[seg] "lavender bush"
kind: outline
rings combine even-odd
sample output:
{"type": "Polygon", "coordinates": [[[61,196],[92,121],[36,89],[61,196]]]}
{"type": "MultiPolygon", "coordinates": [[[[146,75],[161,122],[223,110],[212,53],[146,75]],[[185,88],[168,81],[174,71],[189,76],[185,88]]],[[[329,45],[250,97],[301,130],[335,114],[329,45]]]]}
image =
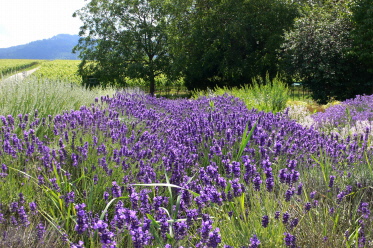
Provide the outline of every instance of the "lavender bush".
{"type": "Polygon", "coordinates": [[[359,95],[352,99],[347,100],[339,104],[326,109],[325,113],[319,113],[312,116],[315,122],[315,127],[327,132],[333,132],[345,138],[350,135],[360,135],[365,133],[369,133],[372,127],[373,115],[373,95],[368,95],[361,96],[359,95]]]}
{"type": "MultiPolygon", "coordinates": [[[[41,119],[37,115],[1,116],[0,143],[1,178],[2,182],[0,198],[0,229],[4,234],[0,244],[9,244],[6,230],[29,229],[34,236],[33,243],[41,247],[44,237],[60,237],[53,247],[290,247],[368,247],[372,241],[372,182],[371,166],[372,152],[366,141],[371,131],[344,141],[335,135],[327,135],[313,129],[302,126],[281,113],[274,114],[247,109],[243,102],[231,96],[203,97],[196,100],[170,100],[152,97],[137,93],[118,93],[112,97],[100,97],[95,104],[41,119]],[[46,130],[41,134],[34,131],[41,128],[46,130]]],[[[47,238],[45,247],[51,247],[47,238]]]]}

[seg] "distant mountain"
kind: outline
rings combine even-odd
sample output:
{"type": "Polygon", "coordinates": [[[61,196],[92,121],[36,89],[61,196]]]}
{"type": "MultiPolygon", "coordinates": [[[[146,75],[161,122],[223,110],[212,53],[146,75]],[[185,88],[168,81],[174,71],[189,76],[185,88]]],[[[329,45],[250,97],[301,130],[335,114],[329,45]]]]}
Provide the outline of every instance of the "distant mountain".
{"type": "Polygon", "coordinates": [[[71,52],[74,46],[78,44],[79,36],[77,35],[59,34],[49,39],[45,39],[31,42],[27,44],[15,46],[7,48],[0,48],[0,59],[40,59],[51,60],[60,59],[73,60],[78,59],[77,54],[74,54],[71,52]]]}

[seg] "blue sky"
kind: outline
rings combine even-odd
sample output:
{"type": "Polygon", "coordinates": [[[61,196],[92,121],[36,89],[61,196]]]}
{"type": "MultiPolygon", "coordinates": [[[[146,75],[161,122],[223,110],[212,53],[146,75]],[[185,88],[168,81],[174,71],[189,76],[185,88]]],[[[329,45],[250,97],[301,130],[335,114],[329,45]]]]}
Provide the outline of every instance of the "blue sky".
{"type": "Polygon", "coordinates": [[[37,40],[50,38],[58,34],[79,34],[79,28],[82,24],[78,17],[73,19],[72,15],[75,11],[86,5],[89,1],[81,0],[0,0],[0,48],[4,48],[12,46],[24,44],[37,40]]]}

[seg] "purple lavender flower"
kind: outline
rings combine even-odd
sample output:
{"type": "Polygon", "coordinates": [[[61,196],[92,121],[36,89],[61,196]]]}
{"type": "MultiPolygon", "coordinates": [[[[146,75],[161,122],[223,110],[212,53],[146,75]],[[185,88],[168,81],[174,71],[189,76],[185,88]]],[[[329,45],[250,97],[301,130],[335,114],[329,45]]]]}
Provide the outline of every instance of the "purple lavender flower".
{"type": "Polygon", "coordinates": [[[96,185],[98,182],[98,176],[96,173],[93,178],[94,185],[96,185]]]}
{"type": "Polygon", "coordinates": [[[368,209],[369,203],[367,202],[362,202],[359,207],[358,210],[359,213],[361,213],[363,218],[368,219],[370,214],[370,212],[369,207],[368,209]]]}
{"type": "Polygon", "coordinates": [[[256,191],[260,191],[260,186],[262,182],[261,178],[259,173],[257,173],[253,179],[254,187],[254,188],[256,191]]]}
{"type": "Polygon", "coordinates": [[[79,162],[78,163],[79,156],[77,154],[73,153],[71,155],[72,165],[75,167],[77,167],[79,162]]]}
{"type": "Polygon", "coordinates": [[[293,218],[295,219],[292,219],[290,223],[290,227],[291,229],[297,226],[299,222],[298,218],[293,218]]]}
{"type": "Polygon", "coordinates": [[[288,168],[284,168],[280,170],[279,169],[279,174],[278,176],[280,180],[281,183],[285,183],[289,185],[290,186],[292,185],[299,180],[300,174],[299,172],[293,169],[289,170],[288,168]]]}
{"type": "Polygon", "coordinates": [[[8,172],[8,167],[4,164],[2,164],[1,167],[3,172],[6,173],[8,172]]]}
{"type": "Polygon", "coordinates": [[[312,191],[310,194],[310,198],[313,199],[314,199],[317,192],[318,191],[312,191]]]}
{"type": "Polygon", "coordinates": [[[274,185],[274,179],[272,175],[272,173],[271,173],[267,175],[266,182],[266,188],[268,192],[272,192],[274,185]]]}
{"type": "Polygon", "coordinates": [[[138,206],[138,202],[140,199],[140,198],[139,194],[134,191],[130,194],[130,199],[132,206],[133,209],[136,209],[138,206]]]}
{"type": "Polygon", "coordinates": [[[97,155],[105,155],[107,154],[107,150],[106,147],[104,143],[102,143],[99,147],[98,145],[97,151],[97,155]]]}
{"type": "Polygon", "coordinates": [[[238,197],[239,195],[240,197],[243,192],[243,185],[242,185],[238,182],[238,178],[236,179],[235,179],[231,181],[230,182],[233,189],[234,195],[234,196],[238,197]]]}
{"type": "Polygon", "coordinates": [[[121,195],[122,195],[120,186],[118,185],[116,181],[113,181],[112,184],[112,188],[111,188],[113,196],[117,198],[117,197],[121,197],[121,195]]]}
{"type": "Polygon", "coordinates": [[[296,237],[292,235],[289,233],[284,233],[285,237],[284,239],[285,243],[285,245],[291,248],[295,248],[296,246],[296,237]]]}
{"type": "Polygon", "coordinates": [[[35,213],[37,212],[37,204],[35,202],[31,202],[29,203],[30,211],[31,211],[35,213]]]}
{"type": "Polygon", "coordinates": [[[4,217],[4,214],[0,213],[0,224],[4,223],[6,220],[4,217]]]}
{"type": "Polygon", "coordinates": [[[280,211],[276,211],[275,214],[274,218],[277,219],[279,219],[280,213],[280,211]]]}
{"type": "Polygon", "coordinates": [[[61,192],[59,191],[61,190],[58,184],[57,183],[57,179],[56,178],[53,178],[49,179],[49,180],[52,185],[53,189],[57,191],[57,192],[61,192]]]}
{"type": "Polygon", "coordinates": [[[330,176],[329,185],[328,185],[331,189],[333,187],[334,183],[336,177],[332,175],[330,176]]]}
{"type": "Polygon", "coordinates": [[[251,245],[250,243],[249,248],[255,248],[259,247],[259,246],[261,243],[259,239],[258,239],[256,235],[253,235],[250,239],[251,245]]]}
{"type": "Polygon", "coordinates": [[[177,240],[181,240],[185,237],[187,233],[188,227],[185,221],[180,221],[182,222],[177,222],[173,224],[174,231],[175,235],[175,239],[177,240]]]}
{"type": "Polygon", "coordinates": [[[337,198],[337,203],[340,203],[344,197],[345,195],[345,193],[346,192],[342,191],[338,193],[337,198]]]}
{"type": "Polygon", "coordinates": [[[41,175],[39,175],[38,178],[38,185],[44,185],[45,183],[44,177],[41,175]]]}
{"type": "Polygon", "coordinates": [[[301,183],[300,182],[297,188],[297,195],[301,195],[302,194],[303,184],[301,183]]]}
{"type": "Polygon", "coordinates": [[[84,248],[84,242],[83,241],[79,241],[78,244],[71,243],[70,248],[84,248]]]}
{"type": "Polygon", "coordinates": [[[110,194],[108,192],[104,191],[103,195],[103,199],[106,201],[108,201],[110,194]]]}
{"type": "Polygon", "coordinates": [[[88,218],[87,214],[84,209],[87,206],[83,203],[75,206],[75,208],[77,211],[77,223],[75,227],[75,231],[79,233],[77,234],[81,234],[85,232],[88,228],[89,227],[88,222],[88,218]]]}
{"type": "Polygon", "coordinates": [[[216,183],[218,187],[219,186],[221,189],[225,189],[227,185],[226,179],[223,177],[218,176],[216,179],[216,183]]]}
{"type": "Polygon", "coordinates": [[[11,222],[13,226],[18,226],[18,222],[16,218],[14,218],[16,217],[12,215],[11,218],[11,222]]]}
{"type": "Polygon", "coordinates": [[[330,215],[334,214],[335,210],[334,207],[332,207],[329,209],[329,213],[330,215]]]}
{"type": "Polygon", "coordinates": [[[152,209],[152,207],[149,201],[149,197],[148,195],[151,191],[147,189],[144,189],[140,191],[140,197],[139,195],[140,201],[140,211],[144,214],[149,214],[152,209]]]}
{"type": "Polygon", "coordinates": [[[44,227],[43,223],[39,223],[36,227],[37,231],[37,238],[40,242],[41,241],[43,237],[46,230],[45,225],[44,227]]]}
{"type": "Polygon", "coordinates": [[[340,203],[344,197],[352,192],[352,187],[351,185],[347,185],[345,188],[345,190],[338,193],[337,198],[337,203],[340,203]]]}
{"type": "Polygon", "coordinates": [[[286,191],[285,196],[285,201],[290,201],[291,198],[294,194],[294,188],[290,188],[286,191]]]}
{"type": "Polygon", "coordinates": [[[169,224],[166,217],[165,216],[160,219],[159,220],[160,225],[161,237],[162,235],[163,239],[166,239],[167,237],[167,235],[169,231],[169,224]]]}
{"type": "Polygon", "coordinates": [[[2,121],[4,126],[7,126],[8,124],[6,119],[5,116],[0,116],[0,118],[2,121]]]}
{"type": "Polygon", "coordinates": [[[217,228],[215,230],[209,233],[208,241],[207,242],[207,246],[209,247],[216,248],[221,242],[220,230],[221,229],[217,228]]]}
{"type": "Polygon", "coordinates": [[[352,191],[352,186],[350,185],[346,185],[345,191],[345,195],[347,195],[351,193],[352,191]]]}
{"type": "Polygon", "coordinates": [[[75,201],[75,192],[73,191],[69,192],[65,195],[60,197],[63,198],[65,202],[65,206],[67,206],[71,203],[74,203],[75,201]]]}
{"type": "Polygon", "coordinates": [[[285,168],[280,170],[279,169],[279,174],[278,176],[280,180],[281,183],[285,183],[287,179],[287,169],[285,168]]]}
{"type": "Polygon", "coordinates": [[[295,160],[290,160],[288,166],[288,167],[290,170],[294,170],[295,169],[297,165],[297,161],[295,160]]]}
{"type": "Polygon", "coordinates": [[[366,242],[366,238],[365,235],[361,235],[361,236],[358,241],[358,247],[361,248],[365,247],[366,242]]]}
{"type": "Polygon", "coordinates": [[[197,221],[197,218],[199,214],[198,215],[198,210],[196,209],[187,209],[186,212],[187,225],[190,226],[192,225],[193,221],[197,221]]]}
{"type": "Polygon", "coordinates": [[[19,205],[18,202],[12,202],[10,205],[10,211],[13,212],[17,212],[18,210],[19,205]]]}
{"type": "Polygon", "coordinates": [[[108,225],[108,224],[101,220],[99,220],[93,225],[93,229],[98,230],[99,235],[100,237],[100,241],[103,245],[104,248],[108,247],[116,247],[116,243],[113,239],[115,236],[115,234],[107,229],[108,225]]]}
{"type": "Polygon", "coordinates": [[[255,170],[257,170],[255,164],[251,163],[251,161],[247,158],[245,162],[244,163],[244,167],[245,165],[246,172],[244,176],[244,179],[247,184],[248,184],[251,179],[252,181],[252,178],[256,175],[257,171],[255,170]]]}
{"type": "Polygon", "coordinates": [[[267,227],[269,223],[269,219],[268,215],[264,215],[262,218],[262,225],[265,229],[267,227]]]}
{"type": "Polygon", "coordinates": [[[26,212],[24,208],[24,206],[22,206],[18,209],[18,213],[20,220],[21,218],[21,222],[24,226],[28,226],[30,224],[27,213],[26,212]]]}
{"type": "Polygon", "coordinates": [[[209,220],[204,221],[203,219],[202,224],[200,230],[201,238],[202,236],[203,244],[208,239],[210,231],[212,230],[212,222],[213,221],[209,220]]]}
{"type": "Polygon", "coordinates": [[[234,161],[232,163],[232,167],[233,173],[236,178],[239,178],[241,174],[240,169],[241,171],[240,164],[241,163],[234,161]]]}
{"type": "Polygon", "coordinates": [[[310,211],[310,210],[312,206],[310,202],[307,202],[304,206],[304,208],[306,212],[310,211]]]}
{"type": "Polygon", "coordinates": [[[283,215],[282,223],[283,222],[285,224],[287,224],[290,217],[290,214],[287,212],[286,211],[283,215]]]}
{"type": "Polygon", "coordinates": [[[210,185],[212,181],[211,177],[207,174],[205,168],[200,168],[199,174],[200,178],[201,181],[206,185],[210,185]]]}

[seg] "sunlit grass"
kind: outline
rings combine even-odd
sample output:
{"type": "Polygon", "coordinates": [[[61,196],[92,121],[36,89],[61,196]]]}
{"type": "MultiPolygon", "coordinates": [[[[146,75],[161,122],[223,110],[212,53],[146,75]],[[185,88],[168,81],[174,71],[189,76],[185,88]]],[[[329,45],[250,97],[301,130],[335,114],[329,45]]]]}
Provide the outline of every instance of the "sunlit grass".
{"type": "Polygon", "coordinates": [[[271,112],[275,113],[281,111],[286,108],[286,103],[290,97],[290,92],[286,84],[278,77],[271,80],[267,74],[267,77],[263,79],[262,77],[253,78],[252,84],[248,85],[244,85],[241,87],[235,87],[231,88],[225,87],[221,88],[217,87],[213,89],[208,89],[207,91],[203,91],[197,90],[192,93],[192,97],[195,98],[202,96],[224,95],[225,94],[232,95],[239,98],[244,101],[248,109],[256,109],[260,111],[271,112]]]}

